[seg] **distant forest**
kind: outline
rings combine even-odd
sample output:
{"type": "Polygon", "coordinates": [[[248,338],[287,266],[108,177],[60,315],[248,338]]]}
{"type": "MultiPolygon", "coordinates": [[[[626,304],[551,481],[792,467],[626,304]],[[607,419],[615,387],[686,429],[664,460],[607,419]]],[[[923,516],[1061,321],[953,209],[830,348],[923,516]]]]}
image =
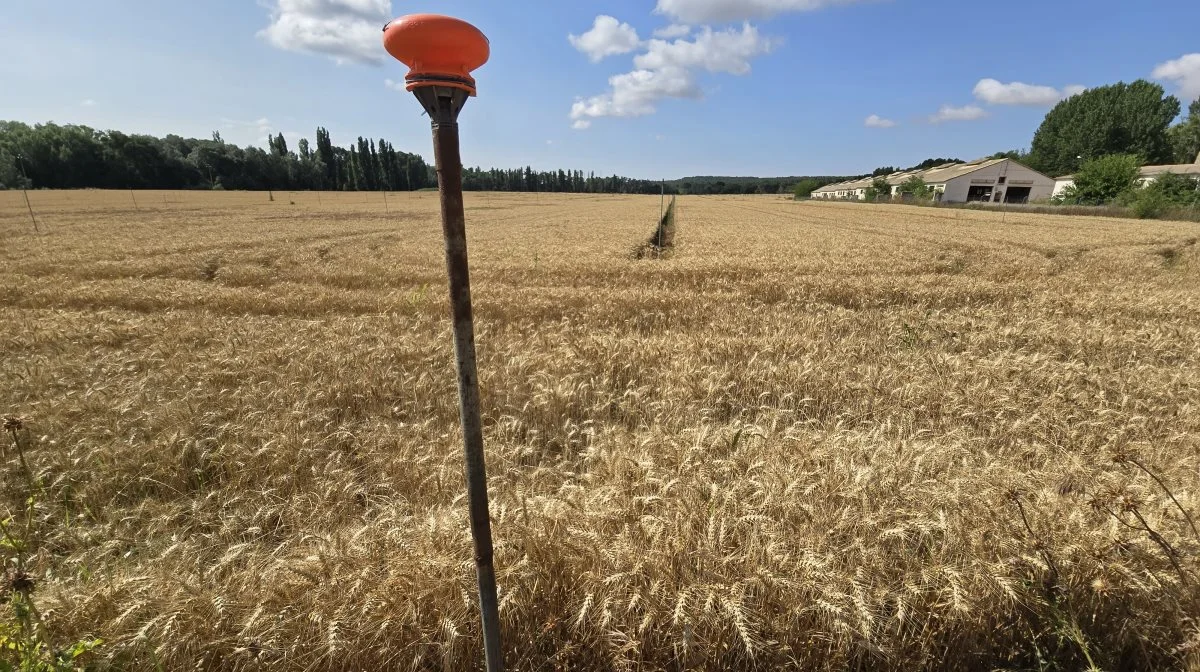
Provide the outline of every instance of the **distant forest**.
{"type": "MultiPolygon", "coordinates": [[[[164,138],[113,131],[100,131],[81,125],[40,124],[33,126],[18,122],[0,121],[0,188],[84,189],[169,189],[405,191],[436,188],[436,172],[420,155],[401,151],[385,139],[358,138],[350,147],[334,146],[326,129],[318,127],[314,143],[301,138],[293,149],[282,134],[269,137],[268,148],[235,146],[215,132],[209,140],[169,135],[164,138]]],[[[536,171],[531,167],[508,169],[464,168],[464,190],[481,191],[658,194],[662,189],[671,194],[721,194],[790,193],[796,184],[808,178],[827,184],[841,177],[804,178],[691,177],[665,182],[616,176],[599,176],[579,170],[536,171]]]]}

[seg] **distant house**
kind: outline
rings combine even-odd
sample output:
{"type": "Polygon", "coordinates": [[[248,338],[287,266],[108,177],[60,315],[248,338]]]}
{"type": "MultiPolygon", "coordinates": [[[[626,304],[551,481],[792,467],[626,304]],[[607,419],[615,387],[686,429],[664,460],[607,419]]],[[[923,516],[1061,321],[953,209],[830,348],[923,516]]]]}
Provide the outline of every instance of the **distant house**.
{"type": "MultiPolygon", "coordinates": [[[[1200,177],[1200,155],[1195,164],[1182,164],[1147,166],[1141,168],[1138,180],[1139,186],[1146,186],[1154,181],[1160,176],[1168,173],[1196,177],[1200,177]]],[[[1053,196],[1058,197],[1062,195],[1068,187],[1074,186],[1075,180],[1074,174],[1055,178],[1053,196]]]]}
{"type": "MultiPolygon", "coordinates": [[[[933,192],[936,200],[949,203],[976,202],[1007,203],[1025,203],[1050,197],[1055,187],[1054,180],[1011,159],[982,159],[967,163],[945,164],[924,170],[901,171],[885,177],[894,198],[900,197],[900,186],[914,177],[920,178],[933,192]]],[[[862,200],[874,177],[829,185],[811,193],[814,199],[839,199],[862,200]]]]}

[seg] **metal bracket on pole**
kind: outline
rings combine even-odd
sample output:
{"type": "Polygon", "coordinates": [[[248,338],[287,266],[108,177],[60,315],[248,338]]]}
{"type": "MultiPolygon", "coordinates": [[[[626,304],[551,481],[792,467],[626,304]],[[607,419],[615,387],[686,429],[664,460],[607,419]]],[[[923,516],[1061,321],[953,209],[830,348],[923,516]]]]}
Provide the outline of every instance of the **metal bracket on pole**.
{"type": "Polygon", "coordinates": [[[431,120],[434,128],[446,125],[457,125],[458,116],[465,105],[469,96],[467,92],[461,89],[442,86],[426,86],[412,90],[414,95],[422,105],[431,120]]]}

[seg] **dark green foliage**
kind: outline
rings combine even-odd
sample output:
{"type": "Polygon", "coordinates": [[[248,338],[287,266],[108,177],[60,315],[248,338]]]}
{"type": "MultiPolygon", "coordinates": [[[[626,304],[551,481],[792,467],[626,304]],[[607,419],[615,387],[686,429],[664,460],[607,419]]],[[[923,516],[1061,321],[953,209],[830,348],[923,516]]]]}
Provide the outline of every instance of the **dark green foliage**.
{"type": "Polygon", "coordinates": [[[812,192],[828,184],[816,178],[806,178],[797,183],[793,189],[793,194],[796,199],[801,199],[810,197],[812,192]]]}
{"type": "Polygon", "coordinates": [[[908,179],[898,187],[899,194],[919,200],[927,200],[931,198],[932,192],[926,183],[919,177],[914,175],[908,179]]]}
{"type": "Polygon", "coordinates": [[[635,179],[613,175],[609,177],[597,176],[593,173],[585,175],[583,171],[536,171],[531,167],[508,170],[495,168],[488,170],[475,167],[464,169],[463,179],[464,189],[468,191],[562,192],[579,193],[660,194],[664,189],[667,194],[678,194],[676,183],[635,179]]]}
{"type": "Polygon", "coordinates": [[[1172,205],[1187,207],[1200,207],[1200,177],[1167,173],[1159,176],[1144,189],[1145,193],[1161,195],[1166,202],[1172,205]]]}
{"type": "Polygon", "coordinates": [[[866,190],[864,196],[866,201],[873,202],[883,199],[891,199],[891,187],[887,181],[883,176],[877,176],[866,190]]]}
{"type": "Polygon", "coordinates": [[[1091,89],[1062,101],[1051,110],[1033,138],[1030,160],[1032,167],[1052,176],[1075,172],[1086,160],[1114,154],[1136,154],[1151,164],[1170,163],[1174,158],[1166,129],[1180,113],[1180,102],[1172,96],[1166,96],[1162,86],[1141,80],[1128,84],[1123,83],[1091,89]]]}
{"type": "MultiPolygon", "coordinates": [[[[87,188],[293,190],[373,190],[404,191],[436,188],[435,171],[419,155],[399,151],[387,141],[359,137],[350,148],[334,147],[326,128],[317,128],[315,146],[302,138],[297,144],[298,152],[291,151],[283,134],[269,136],[267,150],[255,147],[240,148],[225,142],[218,133],[205,140],[125,134],[118,131],[97,131],[84,126],[35,125],[0,121],[0,188],[87,188]],[[21,165],[28,171],[28,184],[22,176],[21,165]]],[[[536,171],[529,167],[508,170],[471,168],[464,169],[464,190],[658,194],[663,188],[662,182],[618,177],[585,176],[583,171],[536,171]]],[[[749,192],[739,182],[736,193],[787,193],[793,179],[758,180],[750,177],[753,187],[749,192]]],[[[678,193],[677,183],[666,183],[667,193],[678,193]]]]}
{"type": "Polygon", "coordinates": [[[1029,153],[1022,150],[1015,149],[1012,150],[997,152],[988,157],[990,160],[1001,159],[1009,159],[1024,164],[1028,163],[1029,159],[1029,153]]]}
{"type": "Polygon", "coordinates": [[[907,168],[901,169],[894,166],[886,166],[878,168],[871,173],[871,177],[887,176],[899,172],[905,172],[915,170],[926,170],[938,166],[948,164],[960,164],[965,162],[955,158],[929,158],[916,165],[907,168]]]}
{"type": "Polygon", "coordinates": [[[9,189],[18,189],[25,188],[27,185],[22,173],[17,157],[0,146],[0,190],[9,189]]]}
{"type": "Polygon", "coordinates": [[[1136,191],[1132,196],[1131,208],[1136,216],[1143,219],[1164,217],[1171,213],[1178,214],[1178,210],[1200,208],[1200,178],[1184,175],[1168,173],[1159,176],[1144,188],[1136,191]]]}
{"type": "Polygon", "coordinates": [[[1132,195],[1136,187],[1141,165],[1140,157],[1132,155],[1111,155],[1091,160],[1084,164],[1075,175],[1074,185],[1068,188],[1061,198],[1064,203],[1083,205],[1104,205],[1132,195]]]}
{"type": "Polygon", "coordinates": [[[965,163],[961,160],[956,158],[931,158],[905,170],[924,170],[949,163],[956,164],[965,163]]]}
{"type": "Polygon", "coordinates": [[[0,181],[7,175],[4,157],[20,155],[32,187],[42,188],[227,189],[329,189],[346,190],[362,188],[405,190],[433,185],[432,171],[420,156],[396,151],[386,141],[358,143],[379,150],[360,155],[339,147],[333,147],[325,129],[317,129],[317,153],[310,152],[307,141],[302,141],[300,155],[290,151],[283,134],[269,137],[268,150],[254,147],[240,148],[225,142],[217,132],[210,140],[187,139],[173,135],[161,138],[144,135],[128,135],[118,131],[97,131],[86,126],[28,125],[16,122],[0,122],[0,181]],[[358,176],[368,177],[364,183],[358,176]]]}
{"type": "Polygon", "coordinates": [[[1135,216],[1140,219],[1153,219],[1161,217],[1168,208],[1170,204],[1161,192],[1145,189],[1136,193],[1132,201],[1131,208],[1135,216]]]}
{"type": "Polygon", "coordinates": [[[1190,104],[1188,117],[1168,131],[1169,139],[1171,143],[1175,163],[1183,164],[1200,162],[1200,98],[1190,104]]]}
{"type": "Polygon", "coordinates": [[[816,188],[846,179],[842,177],[832,176],[806,176],[772,177],[693,176],[665,182],[667,194],[709,195],[726,194],[780,194],[797,193],[797,187],[810,181],[817,181],[817,186],[809,190],[806,195],[816,188]]]}

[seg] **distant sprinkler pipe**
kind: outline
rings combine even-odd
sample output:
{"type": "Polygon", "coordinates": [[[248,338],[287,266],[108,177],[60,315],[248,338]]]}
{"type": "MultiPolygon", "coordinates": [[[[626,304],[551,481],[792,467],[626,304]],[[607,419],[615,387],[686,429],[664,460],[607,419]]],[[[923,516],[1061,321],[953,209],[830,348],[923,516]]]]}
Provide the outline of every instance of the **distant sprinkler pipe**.
{"type": "Polygon", "coordinates": [[[470,73],[486,63],[490,55],[490,45],[483,33],[469,23],[448,16],[417,14],[396,19],[384,27],[383,44],[388,53],[411,69],[405,78],[406,90],[414,93],[431,120],[445,245],[459,388],[460,415],[464,438],[465,470],[471,531],[473,537],[487,671],[500,672],[503,665],[479,396],[462,187],[462,169],[457,118],[468,98],[476,95],[476,82],[470,73]]]}

